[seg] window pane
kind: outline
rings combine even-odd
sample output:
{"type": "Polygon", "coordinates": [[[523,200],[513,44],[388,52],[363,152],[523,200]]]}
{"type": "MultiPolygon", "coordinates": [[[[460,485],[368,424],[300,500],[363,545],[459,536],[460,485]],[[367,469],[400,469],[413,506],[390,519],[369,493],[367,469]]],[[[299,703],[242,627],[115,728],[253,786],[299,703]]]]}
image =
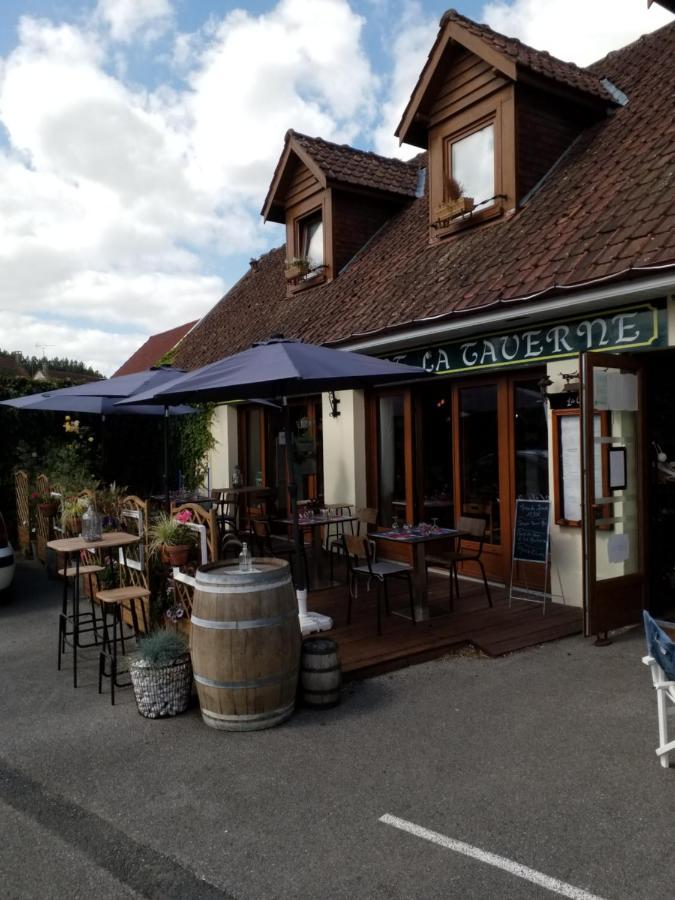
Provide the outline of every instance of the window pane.
{"type": "Polygon", "coordinates": [[[294,479],[298,488],[298,500],[317,499],[322,492],[322,487],[320,483],[320,461],[322,453],[321,438],[321,408],[317,403],[311,411],[307,403],[292,407],[293,439],[293,469],[294,479]]]}
{"type": "Polygon", "coordinates": [[[311,216],[301,223],[302,227],[301,243],[302,247],[302,256],[308,259],[313,267],[316,267],[323,264],[324,259],[323,254],[323,226],[321,214],[311,216]]]}
{"type": "Polygon", "coordinates": [[[406,510],[404,450],[404,411],[403,398],[399,396],[379,398],[379,512],[380,524],[391,525],[393,517],[405,520],[406,510]]]}
{"type": "Polygon", "coordinates": [[[486,523],[486,541],[495,544],[500,543],[498,419],[497,408],[497,385],[488,385],[460,389],[460,437],[462,514],[484,519],[486,523]]]}
{"type": "Polygon", "coordinates": [[[514,410],[515,416],[516,498],[547,499],[549,495],[548,466],[548,436],[545,405],[537,381],[517,382],[515,388],[514,410]]]}
{"type": "Polygon", "coordinates": [[[451,144],[451,174],[461,187],[463,196],[472,197],[476,203],[488,200],[495,195],[494,178],[494,126],[490,125],[451,144]]]}
{"type": "Polygon", "coordinates": [[[263,437],[261,430],[263,423],[263,418],[257,408],[251,407],[246,409],[247,421],[246,473],[247,485],[256,485],[259,478],[261,483],[263,479],[262,462],[261,441],[263,437]]]}
{"type": "Polygon", "coordinates": [[[450,399],[449,395],[421,396],[418,401],[421,407],[423,454],[423,497],[422,508],[419,514],[422,521],[430,522],[436,518],[440,526],[449,527],[454,524],[454,517],[452,487],[452,419],[450,399]]]}

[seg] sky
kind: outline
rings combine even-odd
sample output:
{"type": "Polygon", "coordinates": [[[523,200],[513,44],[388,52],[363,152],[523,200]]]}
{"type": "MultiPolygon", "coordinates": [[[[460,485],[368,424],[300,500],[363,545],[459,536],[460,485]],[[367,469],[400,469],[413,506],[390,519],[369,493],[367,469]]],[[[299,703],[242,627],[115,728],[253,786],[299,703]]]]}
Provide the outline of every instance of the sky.
{"type": "MultiPolygon", "coordinates": [[[[434,0],[261,0],[243,3],[203,0],[0,0],[0,349],[79,359],[109,375],[150,335],[203,316],[247,269],[249,260],[284,242],[281,226],[263,223],[259,213],[288,128],[389,155],[412,156],[417,149],[398,145],[393,134],[448,4],[434,0]]],[[[583,66],[673,19],[663,8],[638,0],[454,0],[461,13],[583,66]]]]}

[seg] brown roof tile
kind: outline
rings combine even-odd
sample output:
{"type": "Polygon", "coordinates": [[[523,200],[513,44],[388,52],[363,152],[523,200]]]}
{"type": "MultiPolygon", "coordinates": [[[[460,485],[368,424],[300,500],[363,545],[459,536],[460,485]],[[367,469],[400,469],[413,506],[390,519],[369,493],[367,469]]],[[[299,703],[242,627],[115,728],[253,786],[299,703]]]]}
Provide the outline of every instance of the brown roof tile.
{"type": "Polygon", "coordinates": [[[454,22],[490,44],[497,51],[511,58],[519,65],[539,75],[580,91],[592,94],[604,100],[611,100],[610,95],[601,82],[601,75],[580,67],[573,63],[561,60],[544,51],[533,48],[512,37],[508,37],[494,31],[487,25],[477,23],[452,9],[444,14],[441,20],[441,27],[447,22],[454,22]]]}
{"type": "Polygon", "coordinates": [[[181,340],[197,322],[196,320],[163,332],[150,336],[146,342],[115,372],[113,376],[126,375],[143,371],[153,366],[181,340]]]}
{"type": "Polygon", "coordinates": [[[311,157],[329,181],[414,197],[417,183],[418,158],[410,162],[395,158],[386,157],[370,152],[330,142],[318,137],[311,137],[291,130],[289,133],[311,157]]]}
{"type": "Polygon", "coordinates": [[[278,331],[317,343],[341,343],[360,335],[388,331],[430,318],[447,318],[497,308],[503,303],[527,302],[533,295],[586,286],[600,278],[613,277],[618,281],[634,276],[636,267],[675,265],[675,22],[594,63],[591,71],[608,76],[629,98],[629,103],[584,132],[526,205],[513,217],[464,232],[430,246],[428,239],[428,203],[426,197],[412,200],[392,218],[333,281],[286,298],[283,246],[262,257],[182,342],[176,362],[191,368],[248,347],[254,341],[278,331]]]}

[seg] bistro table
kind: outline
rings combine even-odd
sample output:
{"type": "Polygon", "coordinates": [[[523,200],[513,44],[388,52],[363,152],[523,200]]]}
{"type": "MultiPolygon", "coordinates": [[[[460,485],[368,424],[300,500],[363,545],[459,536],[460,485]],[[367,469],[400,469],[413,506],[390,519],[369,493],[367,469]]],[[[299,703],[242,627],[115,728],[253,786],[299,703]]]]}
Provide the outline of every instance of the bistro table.
{"type": "Polygon", "coordinates": [[[80,645],[79,640],[80,596],[80,556],[82,551],[121,549],[124,556],[126,547],[139,542],[140,536],[124,532],[110,532],[102,535],[101,539],[93,541],[78,537],[55,539],[48,542],[47,547],[64,555],[64,572],[68,572],[71,556],[74,556],[74,576],[72,607],[72,613],[68,614],[68,576],[64,574],[64,582],[62,608],[59,618],[59,669],[61,657],[61,647],[67,634],[67,627],[69,620],[72,624],[73,666],[73,684],[77,688],[77,649],[80,645]]]}
{"type": "MultiPolygon", "coordinates": [[[[462,530],[446,528],[436,528],[422,529],[415,527],[410,529],[404,529],[374,532],[369,533],[369,539],[410,545],[413,553],[413,569],[412,578],[416,620],[421,621],[430,618],[430,613],[428,603],[428,582],[425,551],[425,544],[443,540],[455,540],[465,536],[469,533],[462,530]]],[[[399,615],[407,616],[403,611],[399,615]]]]}
{"type": "MultiPolygon", "coordinates": [[[[333,586],[323,583],[324,571],[322,557],[323,544],[321,528],[342,523],[350,523],[358,521],[358,517],[351,515],[339,515],[329,516],[321,514],[298,518],[298,526],[300,530],[312,530],[312,576],[313,588],[333,586]]],[[[276,523],[293,526],[292,516],[275,519],[276,523]]]]}

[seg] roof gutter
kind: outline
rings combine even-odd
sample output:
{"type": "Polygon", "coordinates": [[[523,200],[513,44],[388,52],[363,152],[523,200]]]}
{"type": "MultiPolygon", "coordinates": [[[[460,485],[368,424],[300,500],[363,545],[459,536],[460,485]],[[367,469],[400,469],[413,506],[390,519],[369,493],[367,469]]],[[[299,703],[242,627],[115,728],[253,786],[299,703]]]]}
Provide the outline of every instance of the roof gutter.
{"type": "Polygon", "coordinates": [[[386,333],[380,332],[371,336],[354,337],[340,344],[340,349],[361,351],[382,352],[430,342],[435,342],[494,327],[497,322],[501,328],[508,323],[523,323],[561,312],[568,314],[593,310],[612,304],[625,304],[664,296],[675,292],[675,265],[667,265],[661,273],[618,284],[614,283],[590,289],[570,291],[558,296],[523,306],[521,302],[508,308],[506,300],[490,306],[490,310],[478,315],[464,316],[456,320],[443,319],[432,324],[423,324],[423,319],[418,325],[386,333]]]}

